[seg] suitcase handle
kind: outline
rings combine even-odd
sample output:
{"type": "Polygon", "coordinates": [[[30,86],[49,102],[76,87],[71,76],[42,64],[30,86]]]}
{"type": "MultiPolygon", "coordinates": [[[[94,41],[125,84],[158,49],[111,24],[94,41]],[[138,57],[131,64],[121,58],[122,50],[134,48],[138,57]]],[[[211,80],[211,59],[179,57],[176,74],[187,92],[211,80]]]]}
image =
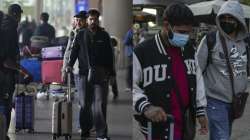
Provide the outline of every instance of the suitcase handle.
{"type": "Polygon", "coordinates": [[[71,101],[71,74],[69,71],[67,74],[67,100],[70,101],[71,101]]]}
{"type": "MultiPolygon", "coordinates": [[[[167,121],[165,121],[170,123],[170,127],[169,125],[170,129],[170,132],[169,137],[165,138],[169,140],[173,140],[174,136],[174,130],[173,132],[174,128],[174,119],[173,115],[168,114],[167,117],[167,121]]],[[[153,135],[152,128],[153,126],[152,121],[149,121],[147,122],[148,130],[147,140],[152,140],[153,135]]]]}

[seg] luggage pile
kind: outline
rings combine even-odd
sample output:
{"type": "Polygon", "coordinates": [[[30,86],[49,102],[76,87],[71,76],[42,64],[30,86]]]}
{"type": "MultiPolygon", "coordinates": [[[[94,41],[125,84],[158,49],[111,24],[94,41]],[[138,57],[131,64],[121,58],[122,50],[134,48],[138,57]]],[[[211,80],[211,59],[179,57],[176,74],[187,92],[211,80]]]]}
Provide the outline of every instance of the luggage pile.
{"type": "Polygon", "coordinates": [[[49,84],[53,82],[60,83],[62,83],[63,82],[61,78],[61,69],[63,65],[63,55],[64,51],[63,46],[52,46],[54,47],[49,47],[43,48],[41,52],[42,58],[42,65],[41,69],[42,73],[42,83],[45,84],[49,84]]]}
{"type": "MultiPolygon", "coordinates": [[[[32,74],[32,81],[30,82],[40,83],[43,85],[41,90],[39,92],[39,97],[43,97],[42,93],[48,95],[47,99],[49,99],[49,93],[50,89],[49,88],[51,83],[62,84],[63,82],[61,78],[61,70],[63,63],[63,59],[64,51],[66,47],[68,38],[64,37],[62,37],[56,38],[54,42],[49,44],[47,38],[42,36],[33,36],[31,39],[31,46],[25,46],[22,50],[22,58],[20,62],[20,63],[31,76],[32,74]]],[[[22,83],[24,82],[20,81],[20,84],[28,84],[26,83],[22,83]]]]}
{"type": "MultiPolygon", "coordinates": [[[[58,87],[62,87],[61,70],[63,64],[63,60],[64,50],[66,47],[66,42],[63,42],[63,39],[59,39],[60,45],[52,44],[48,45],[46,38],[40,37],[41,36],[36,36],[31,39],[31,46],[27,46],[22,49],[22,56],[20,62],[21,66],[23,67],[26,72],[30,74],[32,78],[30,83],[24,83],[21,79],[22,79],[19,75],[19,81],[16,89],[16,95],[14,99],[16,115],[15,117],[16,123],[15,121],[16,127],[15,132],[20,132],[18,131],[24,130],[32,134],[35,130],[34,125],[35,116],[34,108],[34,101],[38,96],[40,100],[41,99],[49,99],[50,92],[54,92],[52,96],[56,96],[60,94],[61,98],[65,99],[65,91],[61,88],[55,88],[58,87]],[[36,90],[31,92],[27,92],[27,87],[34,84],[35,84],[36,90]],[[37,85],[42,85],[38,91],[37,89],[37,85]],[[53,84],[56,83],[56,85],[53,84]]],[[[4,118],[0,113],[0,124],[4,118]]],[[[63,113],[65,113],[64,107],[59,110],[63,113]]],[[[63,131],[59,130],[57,137],[63,131]]],[[[68,106],[72,108],[72,105],[65,104],[68,106]]],[[[68,139],[71,134],[66,136],[68,139]]],[[[61,107],[61,103],[57,105],[61,107]]],[[[5,126],[2,123],[1,126],[5,126]]],[[[72,112],[72,110],[68,112],[72,112]]]]}

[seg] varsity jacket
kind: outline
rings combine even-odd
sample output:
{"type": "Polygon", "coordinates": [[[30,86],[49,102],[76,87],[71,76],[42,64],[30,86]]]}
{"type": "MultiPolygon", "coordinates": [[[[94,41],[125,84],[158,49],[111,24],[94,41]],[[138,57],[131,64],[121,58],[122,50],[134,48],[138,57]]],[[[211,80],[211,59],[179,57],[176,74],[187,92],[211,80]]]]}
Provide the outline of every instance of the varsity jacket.
{"type": "MultiPolygon", "coordinates": [[[[170,93],[174,86],[173,83],[171,63],[171,58],[166,51],[159,33],[152,38],[143,42],[137,46],[134,50],[133,57],[133,105],[138,117],[138,115],[143,117],[143,112],[146,107],[150,105],[158,106],[162,107],[167,114],[171,114],[170,99],[171,96],[170,93]]],[[[196,115],[198,116],[205,115],[206,98],[204,92],[197,92],[200,95],[196,94],[196,73],[195,55],[195,51],[194,47],[189,45],[182,51],[182,55],[186,70],[190,96],[191,101],[191,105],[196,109],[196,115]]],[[[145,120],[141,120],[141,125],[145,124],[145,120]]]]}

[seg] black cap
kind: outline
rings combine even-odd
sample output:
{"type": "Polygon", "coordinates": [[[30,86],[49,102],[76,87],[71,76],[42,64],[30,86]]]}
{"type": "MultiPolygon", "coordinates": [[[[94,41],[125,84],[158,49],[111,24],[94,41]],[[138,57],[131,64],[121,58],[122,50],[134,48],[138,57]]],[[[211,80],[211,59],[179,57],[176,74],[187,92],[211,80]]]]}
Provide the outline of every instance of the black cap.
{"type": "Polygon", "coordinates": [[[8,13],[14,14],[13,13],[19,14],[23,13],[23,11],[20,5],[16,4],[11,4],[8,8],[8,13]]]}
{"type": "Polygon", "coordinates": [[[79,13],[74,16],[74,17],[84,19],[88,18],[87,17],[87,12],[85,11],[80,11],[79,13]]]}

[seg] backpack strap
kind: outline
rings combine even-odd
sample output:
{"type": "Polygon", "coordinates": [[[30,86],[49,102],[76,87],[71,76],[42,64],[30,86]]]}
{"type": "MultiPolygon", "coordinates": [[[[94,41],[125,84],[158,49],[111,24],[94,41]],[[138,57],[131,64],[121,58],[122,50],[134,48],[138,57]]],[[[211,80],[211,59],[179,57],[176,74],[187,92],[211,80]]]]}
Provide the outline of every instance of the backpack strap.
{"type": "Polygon", "coordinates": [[[215,45],[216,41],[216,31],[212,31],[214,32],[210,32],[206,34],[207,45],[208,51],[207,63],[206,67],[203,72],[204,73],[205,72],[207,67],[208,67],[209,64],[212,64],[212,51],[215,45]]]}
{"type": "Polygon", "coordinates": [[[207,41],[208,54],[207,65],[210,63],[212,64],[212,51],[215,45],[216,41],[216,32],[209,32],[206,37],[207,41]]]}
{"type": "Polygon", "coordinates": [[[246,46],[247,60],[247,76],[250,76],[250,72],[249,69],[250,71],[249,62],[250,56],[249,56],[250,42],[250,36],[248,35],[244,40],[245,44],[246,42],[245,48],[246,46]]]}

